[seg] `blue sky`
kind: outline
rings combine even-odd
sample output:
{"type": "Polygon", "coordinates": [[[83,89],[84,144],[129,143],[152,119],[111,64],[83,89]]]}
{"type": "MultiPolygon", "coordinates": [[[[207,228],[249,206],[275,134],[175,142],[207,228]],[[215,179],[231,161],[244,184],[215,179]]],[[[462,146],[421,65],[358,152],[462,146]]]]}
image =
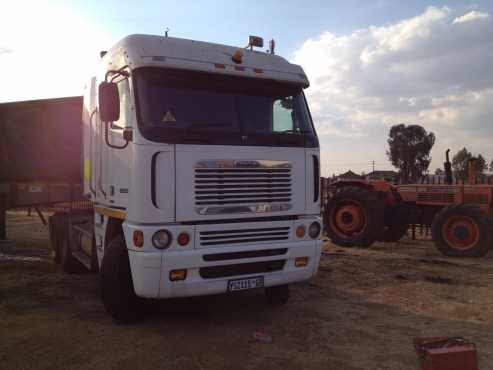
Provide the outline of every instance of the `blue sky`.
{"type": "Polygon", "coordinates": [[[249,34],[261,35],[267,40],[271,38],[277,40],[279,53],[288,58],[309,38],[315,37],[324,31],[342,34],[373,25],[384,25],[417,15],[430,6],[442,7],[447,6],[459,10],[472,8],[493,9],[493,2],[487,0],[475,1],[452,0],[448,1],[402,0],[347,0],[343,1],[319,0],[306,1],[293,0],[209,1],[139,1],[119,0],[101,1],[89,0],[87,1],[48,1],[52,6],[69,7],[91,22],[106,30],[117,39],[131,33],[139,33],[162,34],[167,26],[172,36],[209,41],[234,45],[243,45],[249,34]]]}
{"type": "Polygon", "coordinates": [[[387,137],[390,126],[397,123],[416,123],[435,133],[438,139],[432,153],[431,171],[442,165],[444,149],[451,148],[453,154],[465,145],[474,154],[482,153],[489,162],[493,157],[493,149],[491,145],[493,108],[493,0],[466,1],[462,0],[428,1],[421,0],[269,1],[185,1],[115,1],[3,0],[0,9],[0,102],[78,95],[82,94],[84,84],[94,72],[99,58],[99,51],[106,49],[125,36],[134,33],[163,34],[168,26],[170,36],[245,46],[249,34],[276,39],[277,53],[302,66],[311,81],[307,96],[321,144],[323,175],[336,174],[350,169],[357,172],[369,171],[374,160],[378,169],[392,169],[385,155],[387,137]]]}

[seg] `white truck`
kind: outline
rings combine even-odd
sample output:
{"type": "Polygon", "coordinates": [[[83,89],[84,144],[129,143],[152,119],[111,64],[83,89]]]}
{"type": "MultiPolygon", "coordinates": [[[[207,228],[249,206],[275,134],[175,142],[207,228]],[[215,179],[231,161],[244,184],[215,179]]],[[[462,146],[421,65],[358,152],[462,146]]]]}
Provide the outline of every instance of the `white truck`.
{"type": "Polygon", "coordinates": [[[106,309],[116,320],[129,321],[141,318],[142,298],[169,298],[223,293],[255,288],[264,288],[268,302],[283,303],[289,299],[288,284],[309,279],[317,272],[321,250],[320,232],[319,144],[303,92],[309,83],[301,67],[290,63],[270,51],[256,51],[252,48],[264,44],[260,38],[250,37],[249,49],[162,36],[130,35],[101,56],[99,74],[88,82],[83,100],[83,194],[91,200],[93,208],[54,215],[50,226],[57,256],[66,271],[71,271],[80,263],[101,274],[103,300],[106,309]]]}

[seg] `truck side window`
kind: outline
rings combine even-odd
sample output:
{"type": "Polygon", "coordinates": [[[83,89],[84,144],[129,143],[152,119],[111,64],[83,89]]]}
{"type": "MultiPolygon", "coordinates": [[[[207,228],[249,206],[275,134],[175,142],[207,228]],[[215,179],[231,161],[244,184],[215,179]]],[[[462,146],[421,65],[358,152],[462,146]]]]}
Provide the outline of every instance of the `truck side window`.
{"type": "Polygon", "coordinates": [[[112,128],[123,128],[129,126],[128,121],[130,117],[131,102],[130,98],[129,83],[127,77],[117,82],[120,100],[120,117],[118,121],[113,122],[112,128]]]}
{"type": "Polygon", "coordinates": [[[293,103],[291,98],[285,98],[283,99],[275,100],[273,104],[273,121],[272,128],[273,132],[281,132],[285,131],[296,130],[298,125],[295,126],[295,121],[294,123],[295,115],[293,109],[293,103]]]}

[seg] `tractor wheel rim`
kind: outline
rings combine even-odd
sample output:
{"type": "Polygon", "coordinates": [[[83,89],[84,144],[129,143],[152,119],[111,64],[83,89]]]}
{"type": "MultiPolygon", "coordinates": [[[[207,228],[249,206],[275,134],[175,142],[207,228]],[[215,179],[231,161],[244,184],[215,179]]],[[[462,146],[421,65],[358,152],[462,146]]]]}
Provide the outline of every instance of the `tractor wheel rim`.
{"type": "Polygon", "coordinates": [[[480,233],[478,225],[471,217],[463,215],[456,215],[448,218],[442,228],[442,235],[444,239],[451,248],[459,250],[467,250],[473,248],[478,242],[480,238],[480,233]]]}
{"type": "Polygon", "coordinates": [[[359,202],[351,200],[342,202],[334,208],[329,216],[329,222],[332,230],[339,236],[345,238],[349,238],[360,234],[366,229],[367,221],[366,212],[359,202]]]}

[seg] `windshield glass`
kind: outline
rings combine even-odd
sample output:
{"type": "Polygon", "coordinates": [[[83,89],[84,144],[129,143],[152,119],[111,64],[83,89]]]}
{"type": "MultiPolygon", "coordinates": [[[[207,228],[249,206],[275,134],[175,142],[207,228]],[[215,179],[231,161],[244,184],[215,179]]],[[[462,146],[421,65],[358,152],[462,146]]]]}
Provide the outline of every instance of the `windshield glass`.
{"type": "Polygon", "coordinates": [[[308,110],[300,87],[270,80],[264,80],[178,70],[169,70],[153,68],[146,68],[135,71],[139,125],[147,139],[168,142],[208,142],[222,144],[265,145],[288,145],[304,146],[307,137],[315,136],[308,110]]]}

